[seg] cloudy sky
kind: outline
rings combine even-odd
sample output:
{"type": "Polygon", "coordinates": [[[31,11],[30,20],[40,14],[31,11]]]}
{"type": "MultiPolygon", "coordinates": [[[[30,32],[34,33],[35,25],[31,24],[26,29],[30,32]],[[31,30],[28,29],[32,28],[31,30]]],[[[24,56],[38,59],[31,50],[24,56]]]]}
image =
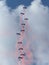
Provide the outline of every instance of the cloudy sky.
{"type": "Polygon", "coordinates": [[[6,64],[11,65],[19,65],[18,63],[19,61],[17,59],[18,55],[16,54],[15,56],[15,51],[17,52],[16,48],[18,48],[17,43],[18,39],[17,41],[18,38],[16,34],[16,32],[19,32],[20,30],[20,12],[24,11],[23,10],[23,6],[27,6],[27,9],[25,13],[26,13],[25,16],[28,17],[29,20],[26,22],[26,28],[25,28],[26,30],[25,35],[26,33],[24,40],[23,39],[24,43],[24,50],[28,59],[25,59],[25,65],[49,65],[49,0],[25,0],[27,1],[23,0],[22,1],[20,0],[0,0],[0,65],[8,65],[6,64]]]}

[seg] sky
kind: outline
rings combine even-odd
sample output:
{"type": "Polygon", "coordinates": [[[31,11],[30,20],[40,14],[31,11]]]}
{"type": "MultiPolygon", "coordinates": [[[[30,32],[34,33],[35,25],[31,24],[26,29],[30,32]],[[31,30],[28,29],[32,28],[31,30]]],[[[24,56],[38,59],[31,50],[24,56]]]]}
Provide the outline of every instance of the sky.
{"type": "MultiPolygon", "coordinates": [[[[7,5],[8,6],[13,9],[14,9],[18,6],[22,4],[26,6],[29,6],[33,0],[25,0],[27,1],[23,0],[14,0],[10,1],[12,0],[8,0],[6,1],[7,5]]],[[[49,0],[42,0],[42,4],[49,7],[49,0]]]]}
{"type": "Polygon", "coordinates": [[[11,65],[19,65],[18,63],[17,56],[18,58],[18,54],[16,54],[16,58],[14,55],[13,57],[13,52],[14,54],[16,50],[17,52],[16,48],[18,48],[17,45],[17,38],[18,40],[16,33],[17,32],[19,32],[20,28],[20,24],[19,26],[20,22],[20,14],[23,10],[23,6],[27,6],[27,9],[25,13],[26,13],[25,16],[28,17],[29,20],[27,21],[26,25],[28,25],[26,29],[25,27],[26,31],[26,36],[24,40],[24,49],[26,53],[26,55],[28,59],[25,59],[25,61],[26,65],[49,65],[49,0],[33,0],[35,1],[29,0],[25,0],[27,1],[21,0],[23,1],[17,0],[11,0],[13,1],[9,0],[0,0],[0,65],[8,65],[6,64],[11,65]]]}

